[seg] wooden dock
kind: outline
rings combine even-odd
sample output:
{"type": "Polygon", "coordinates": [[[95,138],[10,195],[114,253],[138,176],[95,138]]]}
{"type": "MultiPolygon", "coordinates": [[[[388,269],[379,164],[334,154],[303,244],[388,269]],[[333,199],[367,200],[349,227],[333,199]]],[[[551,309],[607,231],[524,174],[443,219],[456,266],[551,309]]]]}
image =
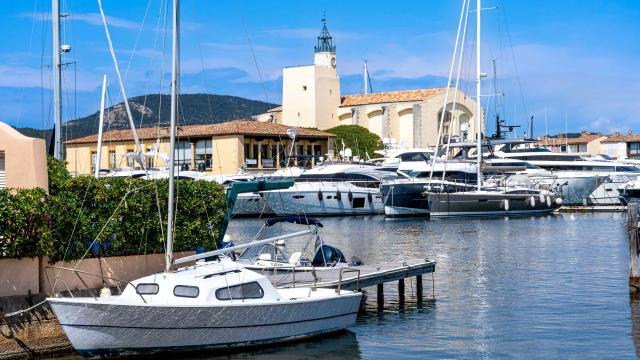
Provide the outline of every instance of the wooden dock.
{"type": "Polygon", "coordinates": [[[416,277],[416,292],[419,303],[422,299],[423,293],[423,275],[435,272],[435,262],[428,259],[414,259],[403,261],[382,263],[378,264],[344,267],[318,271],[292,272],[278,272],[266,274],[275,286],[283,288],[294,287],[329,288],[335,289],[354,290],[376,286],[378,307],[380,310],[384,305],[384,284],[397,281],[400,304],[404,303],[405,279],[416,277]]]}
{"type": "Polygon", "coordinates": [[[627,210],[627,207],[623,205],[607,205],[591,206],[577,205],[575,206],[563,206],[557,211],[562,212],[568,212],[566,213],[573,212],[623,212],[627,210]]]}

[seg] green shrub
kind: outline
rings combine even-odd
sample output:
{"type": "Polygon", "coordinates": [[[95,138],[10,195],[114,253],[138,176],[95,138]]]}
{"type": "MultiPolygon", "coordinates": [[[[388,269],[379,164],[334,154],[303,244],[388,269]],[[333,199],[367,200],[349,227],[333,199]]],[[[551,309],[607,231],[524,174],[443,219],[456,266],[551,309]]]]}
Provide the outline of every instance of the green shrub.
{"type": "MultiPolygon", "coordinates": [[[[90,176],[70,177],[63,163],[49,159],[49,175],[50,191],[48,195],[41,189],[13,190],[0,190],[0,257],[19,257],[50,256],[52,261],[78,259],[86,253],[90,256],[117,256],[165,252],[168,180],[152,180],[113,178],[96,179],[90,176]]],[[[214,249],[226,207],[224,190],[218,183],[201,181],[177,180],[176,185],[176,210],[174,240],[174,251],[195,250],[198,246],[207,250],[214,249]]]]}

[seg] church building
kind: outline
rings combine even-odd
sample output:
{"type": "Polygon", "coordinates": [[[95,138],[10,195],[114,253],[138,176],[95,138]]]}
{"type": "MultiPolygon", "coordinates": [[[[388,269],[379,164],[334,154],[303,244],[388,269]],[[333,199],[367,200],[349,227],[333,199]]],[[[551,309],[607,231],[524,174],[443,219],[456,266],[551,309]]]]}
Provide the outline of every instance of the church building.
{"type": "Polygon", "coordinates": [[[443,134],[448,134],[450,130],[452,136],[474,138],[476,101],[460,91],[454,100],[454,90],[450,89],[446,106],[444,106],[446,88],[437,88],[349,95],[341,96],[340,79],[337,73],[336,47],[326,25],[326,19],[323,19],[323,26],[314,49],[314,64],[283,68],[282,105],[256,117],[258,121],[272,122],[292,127],[314,128],[323,130],[342,125],[360,125],[381,137],[407,148],[435,146],[439,122],[445,110],[443,134]]]}

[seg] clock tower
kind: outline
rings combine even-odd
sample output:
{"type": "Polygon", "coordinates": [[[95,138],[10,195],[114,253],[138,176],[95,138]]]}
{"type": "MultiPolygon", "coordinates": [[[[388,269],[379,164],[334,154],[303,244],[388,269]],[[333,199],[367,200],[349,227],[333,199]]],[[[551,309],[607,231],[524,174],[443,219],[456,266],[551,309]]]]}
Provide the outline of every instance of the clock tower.
{"type": "Polygon", "coordinates": [[[333,39],[328,30],[326,24],[326,17],[322,18],[323,25],[320,36],[318,36],[317,40],[317,44],[314,48],[315,52],[314,61],[315,66],[322,66],[336,68],[336,47],[333,43],[333,39]]]}
{"type": "Polygon", "coordinates": [[[317,128],[321,130],[337,126],[339,122],[337,115],[337,111],[340,105],[340,83],[336,68],[336,47],[328,30],[326,18],[322,18],[323,27],[314,47],[314,63],[310,65],[284,68],[283,73],[282,123],[288,126],[317,128]]]}

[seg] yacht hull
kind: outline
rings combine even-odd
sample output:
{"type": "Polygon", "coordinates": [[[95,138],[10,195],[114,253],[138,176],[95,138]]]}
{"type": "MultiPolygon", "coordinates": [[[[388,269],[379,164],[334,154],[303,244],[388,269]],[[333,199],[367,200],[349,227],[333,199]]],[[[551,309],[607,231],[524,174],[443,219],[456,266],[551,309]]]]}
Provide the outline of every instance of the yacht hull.
{"type": "MultiPolygon", "coordinates": [[[[430,213],[428,198],[424,195],[426,187],[431,183],[435,186],[443,186],[442,183],[436,180],[432,182],[425,180],[423,181],[417,180],[386,182],[381,185],[381,190],[385,207],[384,206],[385,215],[389,217],[407,217],[411,216],[418,217],[428,217],[430,213]]],[[[469,188],[469,185],[452,183],[446,183],[445,186],[448,191],[463,191],[469,188]]]]}
{"type": "Polygon", "coordinates": [[[589,199],[592,194],[602,183],[603,178],[593,174],[586,174],[580,175],[571,173],[565,174],[561,173],[557,173],[558,177],[554,185],[555,192],[561,195],[563,200],[563,205],[584,205],[586,200],[589,199]]]}
{"type": "Polygon", "coordinates": [[[297,184],[288,189],[262,192],[262,196],[276,215],[296,215],[303,214],[316,216],[380,214],[384,212],[382,198],[378,188],[364,188],[342,183],[311,183],[307,184],[297,184]]]}
{"type": "Polygon", "coordinates": [[[429,216],[429,211],[427,198],[422,194],[425,190],[426,183],[422,182],[406,182],[402,183],[396,182],[386,183],[381,185],[381,190],[384,201],[384,206],[385,215],[390,217],[411,216],[429,216]]]}
{"type": "Polygon", "coordinates": [[[242,193],[238,194],[234,208],[232,214],[234,216],[255,216],[268,215],[273,214],[273,211],[260,195],[256,193],[242,193]]]}
{"type": "Polygon", "coordinates": [[[524,215],[539,214],[550,213],[561,206],[555,203],[556,197],[551,197],[550,206],[547,201],[541,202],[538,200],[538,196],[534,195],[534,202],[532,207],[531,199],[532,195],[526,194],[515,194],[459,192],[460,193],[427,193],[429,204],[431,217],[474,216],[501,216],[524,215]]]}
{"type": "Polygon", "coordinates": [[[330,300],[289,302],[250,306],[241,303],[227,306],[177,306],[121,305],[102,303],[98,301],[76,302],[53,299],[49,302],[65,333],[76,350],[83,356],[109,356],[169,351],[229,348],[284,342],[344,329],[355,323],[362,293],[349,293],[330,300]]]}
{"type": "Polygon", "coordinates": [[[603,206],[622,205],[622,201],[620,199],[620,192],[618,189],[627,182],[635,180],[639,174],[635,173],[630,174],[616,173],[611,173],[607,176],[598,176],[600,181],[595,189],[585,200],[584,205],[593,206],[603,206]]]}

